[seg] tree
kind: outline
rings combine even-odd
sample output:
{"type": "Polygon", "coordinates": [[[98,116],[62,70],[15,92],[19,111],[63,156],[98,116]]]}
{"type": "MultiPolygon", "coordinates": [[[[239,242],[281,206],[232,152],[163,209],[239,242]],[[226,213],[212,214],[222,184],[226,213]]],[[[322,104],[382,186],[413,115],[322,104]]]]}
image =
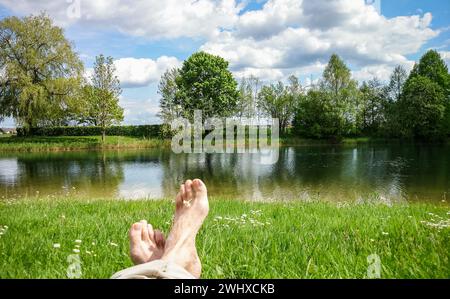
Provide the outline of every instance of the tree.
{"type": "Polygon", "coordinates": [[[86,115],[89,117],[86,119],[94,125],[100,126],[102,130],[102,141],[105,142],[106,130],[108,126],[119,123],[123,120],[123,109],[119,105],[119,97],[121,93],[120,83],[119,80],[115,74],[115,68],[112,57],[105,57],[102,55],[98,55],[96,59],[92,76],[91,77],[92,86],[85,88],[87,99],[87,106],[86,115]]]}
{"type": "Polygon", "coordinates": [[[159,116],[165,124],[169,124],[175,119],[182,116],[182,111],[180,106],[177,100],[177,95],[179,91],[176,83],[176,79],[179,75],[179,69],[174,68],[170,70],[167,70],[162,76],[160,82],[158,86],[158,92],[161,96],[160,101],[160,109],[159,116]]]}
{"type": "Polygon", "coordinates": [[[337,54],[333,54],[330,59],[324,71],[323,75],[322,88],[331,92],[338,99],[342,90],[352,87],[355,83],[351,78],[351,74],[350,70],[340,58],[337,54]]]}
{"type": "Polygon", "coordinates": [[[301,90],[298,80],[295,76],[289,77],[290,85],[286,86],[281,82],[279,82],[275,85],[273,84],[269,86],[263,86],[260,92],[258,106],[266,115],[279,120],[280,133],[286,133],[287,127],[291,122],[297,107],[301,90]]]}
{"type": "Polygon", "coordinates": [[[360,121],[361,123],[360,128],[363,133],[370,135],[374,135],[379,133],[382,126],[386,120],[385,111],[386,104],[385,101],[383,85],[378,79],[374,78],[368,82],[363,82],[363,83],[360,89],[360,103],[361,107],[360,116],[360,121]]]}
{"type": "Polygon", "coordinates": [[[239,97],[237,102],[237,106],[236,108],[238,117],[254,118],[259,115],[257,108],[258,96],[260,91],[261,81],[257,78],[252,75],[248,78],[243,78],[240,83],[239,90],[239,97]]]}
{"type": "Polygon", "coordinates": [[[334,53],[324,71],[322,79],[318,90],[310,90],[307,95],[306,99],[301,103],[296,115],[296,120],[294,123],[296,132],[307,136],[321,138],[339,138],[346,135],[356,134],[357,129],[358,105],[358,95],[357,82],[351,78],[351,74],[350,70],[340,58],[334,53]]]}
{"type": "Polygon", "coordinates": [[[442,128],[445,110],[445,96],[442,88],[438,83],[434,82],[429,78],[421,75],[415,75],[406,82],[402,95],[398,103],[398,111],[402,111],[398,116],[401,131],[399,132],[402,137],[412,137],[424,139],[432,139],[442,137],[443,132],[442,128]]]}
{"type": "Polygon", "coordinates": [[[67,122],[70,115],[78,111],[80,107],[77,99],[82,81],[83,67],[82,63],[65,37],[62,29],[53,25],[52,20],[44,14],[36,16],[31,16],[23,18],[9,17],[0,21],[0,69],[3,74],[0,78],[0,118],[7,117],[12,117],[27,130],[41,124],[63,124],[67,122]]]}
{"type": "Polygon", "coordinates": [[[384,110],[385,121],[383,125],[382,131],[382,135],[387,136],[394,137],[398,137],[401,130],[400,126],[399,128],[398,116],[403,112],[399,110],[398,103],[403,93],[404,86],[408,78],[408,74],[406,70],[401,66],[397,66],[394,70],[390,77],[388,85],[383,88],[384,110]]]}
{"type": "Polygon", "coordinates": [[[223,117],[234,115],[239,95],[237,88],[237,83],[228,69],[228,63],[223,58],[202,52],[194,53],[194,54],[185,61],[177,77],[176,81],[178,89],[177,98],[177,102],[183,110],[183,115],[192,121],[195,110],[202,110],[204,118],[208,118],[216,116],[223,117]]]}
{"type": "Polygon", "coordinates": [[[294,133],[297,135],[313,138],[333,138],[342,135],[342,127],[341,120],[337,114],[336,116],[337,111],[334,107],[331,93],[321,90],[310,89],[305,97],[300,102],[293,121],[294,133]]]}
{"type": "Polygon", "coordinates": [[[408,80],[412,79],[418,76],[422,76],[427,78],[439,85],[441,87],[445,97],[445,102],[444,104],[446,108],[442,126],[442,130],[444,130],[446,134],[450,135],[450,76],[447,65],[438,52],[434,50],[428,50],[421,58],[418,64],[415,65],[412,71],[408,80]]]}
{"type": "Polygon", "coordinates": [[[399,65],[400,66],[396,66],[392,74],[391,74],[389,83],[386,90],[387,92],[387,97],[390,102],[395,102],[399,100],[403,91],[403,87],[408,77],[406,70],[401,66],[399,65]]]}
{"type": "Polygon", "coordinates": [[[433,82],[437,83],[443,90],[447,94],[445,95],[450,95],[450,76],[448,72],[448,68],[445,62],[437,51],[433,50],[428,50],[421,58],[418,64],[415,65],[410,75],[410,78],[413,78],[417,76],[423,76],[429,78],[433,82]]]}

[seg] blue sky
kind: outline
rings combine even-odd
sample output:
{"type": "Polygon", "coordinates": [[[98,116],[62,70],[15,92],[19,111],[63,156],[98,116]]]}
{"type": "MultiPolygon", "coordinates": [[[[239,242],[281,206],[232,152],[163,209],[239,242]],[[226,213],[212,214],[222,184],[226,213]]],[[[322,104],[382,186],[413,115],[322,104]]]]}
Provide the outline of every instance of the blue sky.
{"type": "MultiPolygon", "coordinates": [[[[315,81],[319,77],[330,55],[335,52],[344,58],[352,69],[354,77],[361,81],[376,77],[382,80],[387,80],[392,69],[399,64],[410,69],[414,63],[427,49],[434,48],[441,52],[447,63],[450,59],[450,2],[442,0],[419,1],[415,0],[375,0],[374,6],[369,5],[363,0],[320,0],[312,1],[290,0],[246,1],[222,0],[174,1],[145,0],[139,1],[115,0],[50,0],[44,1],[22,0],[0,0],[0,16],[37,14],[44,10],[54,19],[56,24],[65,28],[67,37],[74,42],[77,51],[85,64],[87,75],[95,57],[100,53],[114,57],[123,90],[121,103],[125,110],[125,124],[157,123],[158,101],[157,86],[160,76],[166,69],[180,66],[182,61],[200,49],[226,58],[230,63],[230,68],[237,79],[254,74],[265,82],[281,80],[292,74],[298,75],[304,85],[309,85],[311,76],[315,81]],[[382,10],[377,9],[380,2],[382,10]]],[[[14,121],[6,120],[1,126],[12,126],[14,121]]]]}

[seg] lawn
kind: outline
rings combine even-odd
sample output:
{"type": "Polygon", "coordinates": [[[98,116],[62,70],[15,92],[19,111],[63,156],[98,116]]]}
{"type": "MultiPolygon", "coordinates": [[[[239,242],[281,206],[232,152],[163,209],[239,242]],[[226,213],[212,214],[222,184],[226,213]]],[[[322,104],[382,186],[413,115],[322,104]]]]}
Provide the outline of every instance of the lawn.
{"type": "Polygon", "coordinates": [[[50,151],[88,150],[105,149],[124,149],[126,148],[133,149],[159,147],[159,146],[170,145],[170,140],[166,140],[154,138],[139,138],[119,136],[107,136],[104,144],[102,143],[101,136],[86,136],[44,137],[14,137],[0,138],[0,152],[27,152],[50,151]]]}
{"type": "MultiPolygon", "coordinates": [[[[197,240],[199,254],[203,263],[203,278],[367,278],[368,256],[375,254],[381,259],[381,278],[450,278],[450,208],[446,205],[411,204],[394,206],[359,204],[303,203],[257,203],[211,198],[211,211],[197,240]]],[[[100,200],[84,201],[73,198],[69,199],[32,199],[0,203],[0,278],[67,278],[67,258],[76,249],[80,250],[83,278],[108,278],[116,271],[129,266],[127,231],[132,222],[145,219],[165,232],[169,231],[173,206],[171,200],[149,201],[122,201],[100,200]]]]}

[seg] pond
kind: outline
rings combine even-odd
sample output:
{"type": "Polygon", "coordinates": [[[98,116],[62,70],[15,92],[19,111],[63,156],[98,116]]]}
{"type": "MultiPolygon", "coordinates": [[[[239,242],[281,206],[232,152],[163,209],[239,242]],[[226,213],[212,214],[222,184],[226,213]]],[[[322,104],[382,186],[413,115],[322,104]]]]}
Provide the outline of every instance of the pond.
{"type": "Polygon", "coordinates": [[[370,145],[366,144],[354,146],[316,146],[284,147],[280,148],[278,161],[270,165],[261,165],[257,154],[174,154],[168,149],[154,149],[135,151],[80,152],[0,154],[0,199],[9,199],[43,197],[53,197],[137,199],[156,199],[173,197],[182,181],[188,178],[202,178],[207,185],[211,196],[216,197],[261,201],[303,200],[346,201],[381,201],[392,202],[415,201],[447,201],[450,196],[450,145],[387,144],[370,145]]]}

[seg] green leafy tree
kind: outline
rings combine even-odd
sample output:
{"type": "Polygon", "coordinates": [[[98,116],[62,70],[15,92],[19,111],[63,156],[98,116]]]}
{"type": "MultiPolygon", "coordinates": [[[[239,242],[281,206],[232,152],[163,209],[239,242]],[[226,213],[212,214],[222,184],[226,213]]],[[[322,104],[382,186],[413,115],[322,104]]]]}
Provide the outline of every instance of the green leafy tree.
{"type": "Polygon", "coordinates": [[[212,116],[224,117],[233,115],[235,112],[239,95],[237,87],[237,83],[228,69],[228,62],[221,57],[212,55],[204,52],[199,52],[194,54],[185,61],[177,77],[176,81],[178,89],[177,98],[177,102],[183,110],[183,116],[192,119],[194,114],[194,110],[202,110],[204,118],[214,117],[212,116]]]}
{"type": "Polygon", "coordinates": [[[401,66],[396,66],[392,74],[391,74],[389,83],[386,89],[387,97],[387,99],[391,102],[395,102],[399,100],[403,91],[403,87],[408,77],[407,71],[401,66]]]}
{"type": "Polygon", "coordinates": [[[331,93],[320,90],[310,89],[307,94],[300,102],[293,121],[294,133],[297,135],[304,136],[310,138],[316,138],[320,139],[325,138],[335,138],[341,134],[340,130],[342,126],[340,122],[341,120],[337,114],[337,111],[334,107],[331,93]]]}
{"type": "Polygon", "coordinates": [[[247,78],[243,78],[240,83],[239,90],[239,98],[237,104],[237,109],[236,107],[238,117],[254,118],[259,116],[258,105],[258,98],[261,87],[261,81],[255,76],[251,75],[251,76],[247,78]]]}
{"type": "Polygon", "coordinates": [[[324,70],[323,77],[317,90],[310,90],[297,111],[296,120],[294,123],[296,133],[311,137],[322,138],[341,138],[342,136],[356,134],[357,132],[357,127],[359,92],[357,86],[357,82],[351,78],[351,71],[337,55],[333,54],[330,59],[328,64],[324,70]]]}
{"type": "Polygon", "coordinates": [[[159,116],[165,124],[169,124],[178,117],[182,116],[182,110],[177,100],[178,88],[176,80],[179,75],[179,70],[175,68],[168,70],[162,75],[160,82],[158,86],[158,92],[161,97],[160,100],[160,109],[159,116]]]}
{"type": "Polygon", "coordinates": [[[380,133],[381,128],[384,124],[386,120],[385,110],[386,106],[385,97],[385,93],[384,88],[382,84],[378,79],[374,78],[368,82],[363,82],[363,83],[360,89],[360,99],[359,103],[361,106],[360,115],[360,128],[363,133],[369,135],[376,135],[380,133]]]}
{"type": "Polygon", "coordinates": [[[446,94],[446,95],[450,94],[450,76],[448,72],[448,68],[445,62],[437,51],[433,50],[428,50],[421,58],[418,64],[415,65],[410,75],[410,78],[413,78],[417,76],[423,76],[429,78],[433,82],[437,83],[443,90],[446,94]]]}
{"type": "Polygon", "coordinates": [[[418,76],[422,76],[427,78],[439,85],[441,87],[445,97],[445,115],[443,120],[442,129],[448,135],[450,135],[450,76],[447,65],[438,52],[434,50],[428,50],[421,58],[418,64],[415,65],[412,71],[408,80],[410,80],[418,76]]]}
{"type": "Polygon", "coordinates": [[[355,82],[351,78],[351,72],[349,68],[345,64],[343,60],[341,60],[339,56],[333,53],[323,73],[322,88],[332,93],[336,100],[340,100],[342,91],[355,86],[355,82]]]}
{"type": "Polygon", "coordinates": [[[408,78],[408,74],[406,70],[401,66],[397,66],[394,70],[390,77],[390,80],[387,86],[383,89],[384,107],[385,121],[382,128],[382,135],[392,137],[398,137],[401,130],[400,125],[398,121],[398,116],[402,111],[399,110],[398,103],[403,93],[404,86],[408,78]]]}
{"type": "Polygon", "coordinates": [[[443,132],[442,128],[445,111],[445,95],[441,86],[427,77],[419,75],[415,75],[406,82],[401,98],[398,102],[398,109],[401,113],[398,115],[398,119],[400,131],[400,136],[405,137],[411,137],[425,139],[432,139],[442,137],[443,132]]]}
{"type": "Polygon", "coordinates": [[[124,117],[124,111],[119,104],[119,97],[122,91],[121,89],[119,80],[115,74],[116,69],[115,68],[112,57],[105,57],[99,54],[96,58],[91,79],[92,86],[84,88],[86,98],[87,108],[85,112],[87,116],[86,121],[91,124],[102,127],[102,141],[105,141],[106,130],[109,126],[120,123],[124,117]]]}
{"type": "Polygon", "coordinates": [[[82,63],[73,49],[71,44],[65,37],[62,29],[53,25],[52,20],[44,14],[40,15],[21,18],[15,17],[9,17],[0,21],[0,71],[2,75],[0,79],[0,118],[7,117],[12,117],[27,130],[38,125],[55,124],[61,125],[66,123],[72,114],[79,113],[80,105],[77,99],[82,82],[83,67],[82,63]]]}
{"type": "Polygon", "coordinates": [[[259,101],[258,106],[264,114],[272,118],[278,118],[280,131],[283,134],[287,132],[287,128],[294,116],[301,94],[301,88],[297,78],[294,76],[290,76],[289,79],[290,85],[286,86],[281,82],[279,82],[275,85],[273,84],[269,86],[263,86],[259,94],[259,101]]]}

